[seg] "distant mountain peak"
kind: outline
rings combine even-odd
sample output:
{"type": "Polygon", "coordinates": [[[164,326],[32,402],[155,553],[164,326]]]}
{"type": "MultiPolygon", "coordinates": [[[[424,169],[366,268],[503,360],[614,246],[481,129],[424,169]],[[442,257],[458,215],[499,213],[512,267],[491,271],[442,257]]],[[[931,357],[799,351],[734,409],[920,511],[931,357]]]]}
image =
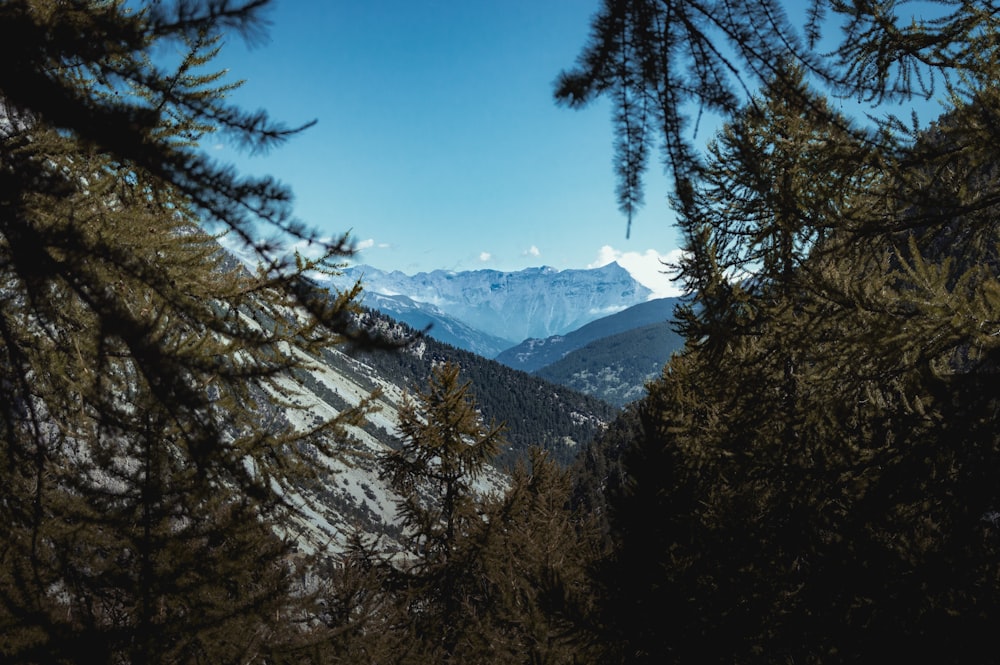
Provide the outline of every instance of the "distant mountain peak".
{"type": "MultiPolygon", "coordinates": [[[[557,269],[550,266],[538,266],[510,272],[487,269],[460,271],[437,270],[408,276],[398,271],[386,272],[372,266],[360,265],[345,269],[343,275],[332,280],[335,286],[350,284],[360,280],[365,293],[393,297],[405,296],[411,302],[435,307],[434,316],[444,315],[494,339],[511,340],[511,346],[529,337],[544,338],[569,332],[596,319],[647,300],[652,292],[618,264],[614,262],[593,269],[557,269]]],[[[375,305],[390,315],[397,314],[388,300],[375,305]]],[[[435,336],[433,327],[429,334],[435,336]]]]}
{"type": "Polygon", "coordinates": [[[616,261],[612,261],[604,265],[590,269],[593,270],[600,271],[605,273],[612,274],[624,273],[630,275],[627,270],[616,261]]]}

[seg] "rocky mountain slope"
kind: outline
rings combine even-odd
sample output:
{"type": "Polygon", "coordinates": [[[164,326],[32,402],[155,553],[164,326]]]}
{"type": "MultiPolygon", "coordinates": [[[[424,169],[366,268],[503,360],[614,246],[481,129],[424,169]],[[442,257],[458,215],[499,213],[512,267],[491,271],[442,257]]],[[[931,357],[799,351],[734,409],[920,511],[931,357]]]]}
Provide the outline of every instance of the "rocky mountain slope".
{"type": "MultiPolygon", "coordinates": [[[[514,272],[487,270],[456,272],[440,270],[408,276],[400,272],[385,272],[369,266],[356,266],[345,269],[343,274],[330,280],[331,285],[341,288],[360,280],[366,293],[366,303],[395,318],[419,324],[415,317],[419,311],[429,322],[444,315],[490,337],[504,340],[505,349],[529,338],[541,338],[567,333],[597,319],[646,301],[652,293],[615,262],[596,269],[559,271],[548,267],[532,268],[514,272]]],[[[464,340],[452,330],[447,341],[460,347],[486,355],[475,340],[464,340]]],[[[429,334],[435,338],[440,332],[433,327],[429,334]]]]}
{"type": "MultiPolygon", "coordinates": [[[[307,430],[315,419],[339,413],[360,403],[374,393],[375,410],[363,426],[350,428],[349,437],[336,443],[341,454],[334,459],[317,456],[318,481],[303,484],[290,500],[300,507],[298,523],[288,526],[304,547],[342,547],[354,531],[391,538],[398,534],[395,525],[395,498],[387,482],[380,477],[379,456],[396,445],[398,414],[405,395],[423,389],[432,366],[445,361],[460,364],[463,378],[469,381],[485,421],[507,422],[509,445],[483,483],[483,491],[499,490],[506,483],[504,467],[525,456],[533,444],[550,450],[554,458],[567,462],[614,418],[617,410],[608,404],[433,340],[419,337],[406,347],[392,351],[353,352],[342,348],[329,348],[319,357],[310,359],[310,370],[284,380],[282,400],[309,407],[304,413],[282,408],[277,399],[272,413],[262,414],[262,423],[271,418],[284,418],[307,430]]],[[[411,337],[415,331],[371,311],[361,316],[360,324],[394,338],[411,337]]]]}
{"type": "Polygon", "coordinates": [[[363,303],[370,308],[388,314],[394,319],[419,331],[427,331],[430,337],[439,341],[471,352],[487,358],[492,358],[511,345],[511,341],[494,336],[473,327],[450,315],[435,305],[418,302],[405,295],[386,295],[375,293],[363,293],[363,303]]]}

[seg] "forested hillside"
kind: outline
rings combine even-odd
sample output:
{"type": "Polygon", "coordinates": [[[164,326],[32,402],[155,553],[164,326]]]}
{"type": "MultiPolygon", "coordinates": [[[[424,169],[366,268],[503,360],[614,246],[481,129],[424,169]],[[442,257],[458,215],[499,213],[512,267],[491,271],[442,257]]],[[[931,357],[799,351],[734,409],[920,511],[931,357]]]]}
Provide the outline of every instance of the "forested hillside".
{"type": "Polygon", "coordinates": [[[564,335],[559,335],[541,339],[528,339],[513,347],[506,349],[496,357],[498,361],[511,367],[532,373],[559,360],[568,354],[600,339],[627,332],[646,325],[671,322],[674,318],[674,311],[679,302],[678,298],[661,298],[634,305],[620,312],[600,318],[564,335]]]}
{"type": "Polygon", "coordinates": [[[535,376],[600,399],[620,407],[639,399],[646,394],[645,384],[658,375],[673,353],[683,347],[683,338],[674,331],[669,321],[644,326],[597,340],[536,371],[535,376]]]}
{"type": "Polygon", "coordinates": [[[463,380],[468,381],[484,419],[504,425],[508,445],[499,451],[496,461],[500,466],[509,467],[517,460],[527,460],[529,448],[538,447],[548,451],[553,459],[565,465],[574,460],[581,446],[588,443],[615,418],[617,409],[604,401],[510,368],[470,352],[447,345],[428,336],[419,337],[416,331],[376,312],[368,311],[364,316],[365,326],[391,327],[399,338],[417,340],[409,346],[389,351],[362,352],[356,356],[375,369],[379,375],[393,380],[415,392],[421,389],[435,366],[448,362],[460,367],[463,380]]]}

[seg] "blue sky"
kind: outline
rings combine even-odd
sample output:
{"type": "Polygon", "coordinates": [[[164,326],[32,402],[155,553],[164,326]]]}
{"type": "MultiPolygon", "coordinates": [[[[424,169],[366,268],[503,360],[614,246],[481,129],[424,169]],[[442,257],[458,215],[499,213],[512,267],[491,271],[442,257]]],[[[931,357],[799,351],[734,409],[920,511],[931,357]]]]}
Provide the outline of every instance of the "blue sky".
{"type": "Polygon", "coordinates": [[[229,68],[231,78],[247,81],[231,98],[245,108],[266,108],[273,117],[291,125],[317,120],[317,125],[265,155],[251,158],[224,148],[215,154],[246,172],[271,174],[294,189],[297,215],[310,226],[333,236],[349,229],[362,250],[355,262],[408,273],[438,269],[518,269],[545,264],[560,269],[602,265],[615,259],[659,293],[666,294],[673,288],[656,260],[675,251],[678,242],[666,203],[669,183],[654,167],[647,180],[647,206],[633,221],[631,239],[615,202],[609,107],[601,102],[581,112],[555,106],[552,85],[560,70],[571,67],[586,39],[596,3],[585,0],[505,1],[383,0],[314,2],[278,0],[266,15],[271,22],[266,42],[247,47],[237,36],[230,38],[215,64],[229,68]]]}
{"type": "MultiPolygon", "coordinates": [[[[274,175],[293,189],[298,218],[330,237],[349,230],[361,251],[354,261],[410,274],[429,270],[520,269],[544,264],[559,269],[595,267],[616,260],[659,296],[677,294],[659,260],[677,258],[678,238],[666,200],[670,188],[654,157],[646,182],[646,206],[633,220],[631,237],[626,239],[626,221],[617,209],[612,159],[610,109],[605,101],[578,112],[555,105],[552,84],[561,70],[572,67],[586,39],[598,0],[352,0],[276,0],[266,14],[271,23],[266,41],[248,47],[237,35],[230,38],[215,65],[230,69],[230,78],[246,80],[231,99],[246,109],[266,108],[273,118],[293,126],[315,120],[318,124],[268,153],[251,158],[221,146],[205,146],[247,173],[274,175]]],[[[915,102],[925,122],[941,111],[937,103],[915,102]]],[[[706,140],[713,134],[707,123],[698,134],[706,140]]],[[[929,3],[916,3],[923,13],[929,3]]]]}

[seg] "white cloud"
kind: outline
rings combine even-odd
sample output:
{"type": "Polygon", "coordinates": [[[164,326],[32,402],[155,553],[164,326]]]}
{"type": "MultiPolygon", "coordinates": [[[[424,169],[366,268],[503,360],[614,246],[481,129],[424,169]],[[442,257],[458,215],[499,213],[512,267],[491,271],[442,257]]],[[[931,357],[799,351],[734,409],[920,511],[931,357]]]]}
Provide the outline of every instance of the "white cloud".
{"type": "Polygon", "coordinates": [[[377,242],[372,238],[367,238],[353,243],[353,249],[359,253],[359,258],[361,258],[367,250],[381,250],[392,249],[392,244],[384,242],[377,242]]]}
{"type": "Polygon", "coordinates": [[[539,257],[541,253],[537,246],[533,245],[531,247],[523,252],[523,256],[539,257]]]}
{"type": "Polygon", "coordinates": [[[296,252],[306,259],[318,259],[325,253],[328,245],[336,243],[336,239],[329,237],[320,238],[315,242],[311,242],[307,240],[300,239],[288,246],[288,254],[290,255],[296,252]]]}
{"type": "Polygon", "coordinates": [[[587,269],[599,268],[617,260],[623,253],[618,250],[616,250],[609,245],[604,245],[599,249],[597,259],[593,262],[587,265],[587,269]]]}
{"type": "Polygon", "coordinates": [[[625,269],[639,282],[652,290],[651,299],[676,296],[683,294],[678,284],[670,280],[671,274],[668,266],[663,264],[676,263],[681,255],[681,249],[676,249],[663,255],[655,250],[649,248],[643,252],[630,251],[625,252],[605,244],[598,252],[597,259],[586,267],[591,268],[600,267],[612,262],[616,262],[625,269]]]}
{"type": "Polygon", "coordinates": [[[481,252],[479,256],[479,260],[482,262],[487,262],[491,260],[492,258],[492,254],[488,252],[484,251],[482,252],[481,252]]]}

